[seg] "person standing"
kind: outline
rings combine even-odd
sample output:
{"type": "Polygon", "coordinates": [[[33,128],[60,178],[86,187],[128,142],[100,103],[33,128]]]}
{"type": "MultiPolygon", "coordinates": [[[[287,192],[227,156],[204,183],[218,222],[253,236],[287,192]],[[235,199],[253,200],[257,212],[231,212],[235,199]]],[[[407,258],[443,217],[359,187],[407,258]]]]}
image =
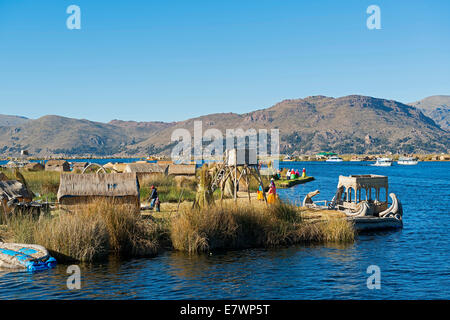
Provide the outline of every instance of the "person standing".
{"type": "Polygon", "coordinates": [[[286,179],[289,180],[291,175],[290,169],[288,169],[286,175],[286,179]]]}
{"type": "Polygon", "coordinates": [[[156,200],[158,197],[157,189],[152,185],[151,188],[151,194],[149,199],[150,201],[150,210],[153,210],[153,208],[155,204],[156,200]]]}
{"type": "Polygon", "coordinates": [[[272,178],[270,185],[269,191],[268,193],[267,202],[268,204],[272,204],[276,202],[276,189],[275,184],[272,178]]]}
{"type": "Polygon", "coordinates": [[[260,185],[258,190],[257,193],[257,200],[264,200],[263,193],[263,189],[261,185],[260,185]]]}

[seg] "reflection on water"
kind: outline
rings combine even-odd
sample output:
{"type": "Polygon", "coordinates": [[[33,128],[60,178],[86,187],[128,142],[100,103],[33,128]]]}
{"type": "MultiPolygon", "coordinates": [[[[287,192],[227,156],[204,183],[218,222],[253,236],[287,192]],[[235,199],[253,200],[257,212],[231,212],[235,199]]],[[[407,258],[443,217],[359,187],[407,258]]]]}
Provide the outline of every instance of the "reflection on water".
{"type": "Polygon", "coordinates": [[[309,174],[315,176],[317,180],[307,184],[280,191],[281,197],[300,202],[309,191],[317,189],[321,190],[320,198],[329,200],[334,194],[339,174],[375,173],[389,175],[390,190],[398,195],[404,207],[404,229],[400,231],[376,232],[360,235],[354,244],[337,244],[298,246],[272,249],[252,249],[191,256],[178,252],[167,252],[154,258],[119,261],[113,258],[105,264],[80,264],[82,275],[82,289],[73,291],[67,289],[67,266],[59,265],[55,269],[33,274],[26,272],[0,272],[0,299],[242,299],[416,299],[450,298],[450,267],[448,233],[450,225],[450,208],[448,200],[449,163],[421,163],[417,166],[371,167],[364,163],[329,164],[325,163],[289,163],[289,167],[299,168],[306,167],[309,174]],[[369,290],[366,285],[367,275],[366,270],[369,265],[378,265],[381,269],[381,290],[369,290]]]}

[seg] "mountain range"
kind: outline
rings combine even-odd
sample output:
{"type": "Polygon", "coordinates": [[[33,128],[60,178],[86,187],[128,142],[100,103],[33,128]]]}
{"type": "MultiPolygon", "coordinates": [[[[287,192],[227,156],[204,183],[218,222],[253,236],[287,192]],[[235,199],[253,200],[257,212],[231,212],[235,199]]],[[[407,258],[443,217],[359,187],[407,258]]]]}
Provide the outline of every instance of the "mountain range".
{"type": "Polygon", "coordinates": [[[211,114],[178,122],[144,122],[113,120],[107,123],[49,115],[36,119],[29,119],[17,116],[0,115],[0,156],[16,156],[25,148],[31,155],[40,157],[53,156],[142,156],[152,154],[169,154],[174,144],[170,141],[172,132],[178,128],[188,129],[193,135],[194,121],[202,121],[203,132],[210,128],[220,129],[225,137],[225,129],[280,129],[280,152],[294,154],[312,153],[320,151],[332,151],[340,153],[383,153],[389,151],[395,153],[432,153],[443,152],[448,153],[450,148],[449,115],[450,96],[433,96],[414,103],[406,104],[397,101],[357,95],[336,98],[321,96],[313,96],[302,99],[291,99],[282,101],[268,108],[242,114],[232,113],[211,114]]]}
{"type": "Polygon", "coordinates": [[[446,95],[440,95],[436,96],[427,97],[425,99],[409,104],[419,109],[426,115],[431,118],[442,128],[446,130],[450,130],[450,96],[446,95]]]}

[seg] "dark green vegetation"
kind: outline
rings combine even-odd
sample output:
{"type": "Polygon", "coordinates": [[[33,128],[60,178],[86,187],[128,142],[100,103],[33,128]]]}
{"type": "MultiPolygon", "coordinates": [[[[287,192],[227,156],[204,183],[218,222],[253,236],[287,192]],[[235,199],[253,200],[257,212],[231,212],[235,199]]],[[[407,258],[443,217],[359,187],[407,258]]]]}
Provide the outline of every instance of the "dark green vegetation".
{"type": "Polygon", "coordinates": [[[294,186],[298,184],[302,184],[314,180],[314,177],[304,177],[306,178],[298,177],[300,178],[292,179],[280,179],[275,181],[275,184],[277,188],[288,188],[294,186]]]}
{"type": "Polygon", "coordinates": [[[140,195],[141,201],[147,201],[151,193],[151,187],[152,185],[156,186],[159,198],[162,203],[167,202],[190,201],[196,200],[195,199],[197,182],[189,179],[182,179],[178,183],[173,176],[169,176],[155,175],[156,176],[151,176],[140,179],[140,195]]]}

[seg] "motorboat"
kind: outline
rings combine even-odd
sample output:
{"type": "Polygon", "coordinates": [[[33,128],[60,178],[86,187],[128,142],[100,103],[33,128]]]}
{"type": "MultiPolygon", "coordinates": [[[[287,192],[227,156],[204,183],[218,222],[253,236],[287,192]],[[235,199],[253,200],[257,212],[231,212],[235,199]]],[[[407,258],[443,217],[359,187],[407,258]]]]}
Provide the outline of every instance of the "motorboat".
{"type": "Polygon", "coordinates": [[[343,160],[343,159],[337,156],[333,156],[329,157],[326,161],[327,162],[342,162],[343,160]]]}
{"type": "Polygon", "coordinates": [[[392,166],[392,160],[389,158],[377,158],[376,162],[373,164],[371,165],[376,166],[381,166],[383,167],[392,166]]]}
{"type": "Polygon", "coordinates": [[[418,164],[418,160],[410,157],[402,157],[398,159],[397,164],[402,165],[416,165],[418,164]]]}

